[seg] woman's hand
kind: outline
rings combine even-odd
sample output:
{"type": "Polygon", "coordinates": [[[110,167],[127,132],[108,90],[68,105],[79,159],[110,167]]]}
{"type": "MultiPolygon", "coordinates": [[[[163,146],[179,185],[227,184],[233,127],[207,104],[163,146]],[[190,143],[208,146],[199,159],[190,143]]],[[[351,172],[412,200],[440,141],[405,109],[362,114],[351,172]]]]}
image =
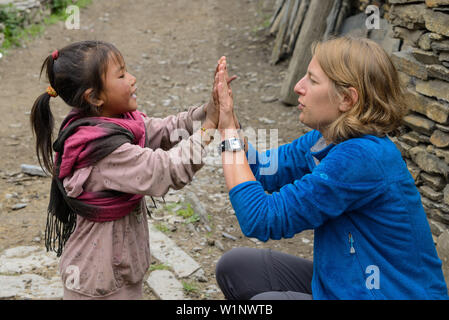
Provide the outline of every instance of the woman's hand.
{"type": "MultiPolygon", "coordinates": [[[[234,113],[234,107],[232,91],[227,80],[227,71],[226,60],[224,57],[219,65],[218,72],[216,75],[214,86],[214,96],[217,98],[219,106],[219,120],[218,127],[222,139],[237,138],[239,137],[238,129],[239,125],[234,113]]],[[[245,151],[241,150],[234,152],[223,152],[222,156],[223,172],[228,190],[230,190],[238,184],[248,181],[256,181],[246,158],[245,151]]]]}
{"type": "Polygon", "coordinates": [[[235,123],[234,108],[232,91],[227,80],[227,72],[226,59],[222,57],[219,64],[217,73],[215,77],[214,92],[214,96],[217,101],[218,99],[219,109],[219,116],[218,129],[222,132],[229,129],[236,129],[237,127],[235,123]]]}
{"type": "MultiPolygon", "coordinates": [[[[213,88],[211,98],[207,106],[206,111],[206,117],[208,122],[216,124],[214,128],[217,128],[219,120],[219,100],[216,89],[216,80],[221,64],[227,60],[224,56],[219,59],[217,66],[215,70],[213,88]]],[[[236,76],[229,77],[226,68],[225,77],[228,87],[231,82],[237,78],[236,76]]],[[[238,124],[236,117],[235,119],[236,123],[238,124]]]]}

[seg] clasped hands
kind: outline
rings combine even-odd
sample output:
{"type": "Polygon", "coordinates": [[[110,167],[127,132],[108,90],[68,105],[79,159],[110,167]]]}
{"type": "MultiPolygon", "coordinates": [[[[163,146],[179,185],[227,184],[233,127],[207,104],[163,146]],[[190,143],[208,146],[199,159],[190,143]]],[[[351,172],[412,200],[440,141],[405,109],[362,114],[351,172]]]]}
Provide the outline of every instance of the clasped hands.
{"type": "Polygon", "coordinates": [[[227,68],[226,59],[223,55],[219,60],[215,71],[213,88],[212,92],[212,96],[206,108],[206,119],[203,126],[207,129],[218,129],[223,138],[227,131],[234,131],[241,128],[234,111],[233,96],[230,83],[238,77],[234,76],[229,78],[227,68]]]}

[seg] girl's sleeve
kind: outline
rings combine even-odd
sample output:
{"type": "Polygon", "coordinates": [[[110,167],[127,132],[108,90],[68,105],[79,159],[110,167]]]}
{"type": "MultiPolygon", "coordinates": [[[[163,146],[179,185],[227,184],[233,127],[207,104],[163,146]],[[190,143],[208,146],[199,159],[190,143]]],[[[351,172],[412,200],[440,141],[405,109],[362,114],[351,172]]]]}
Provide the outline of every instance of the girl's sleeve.
{"type": "Polygon", "coordinates": [[[265,191],[271,192],[278,191],[283,186],[301,178],[306,174],[310,172],[306,157],[307,153],[313,145],[319,138],[319,131],[311,131],[291,143],[283,145],[276,149],[273,149],[258,153],[250,143],[248,147],[247,158],[251,169],[257,181],[259,181],[265,191]]]}
{"type": "Polygon", "coordinates": [[[180,189],[193,180],[194,175],[204,164],[203,160],[205,156],[205,145],[202,143],[201,134],[195,133],[187,139],[182,141],[176,146],[167,151],[160,149],[142,148],[139,146],[128,143],[122,145],[109,155],[94,165],[91,171],[85,187],[90,191],[113,190],[134,194],[138,194],[154,196],[164,196],[170,188],[175,189],[180,189]]]}
{"type": "Polygon", "coordinates": [[[266,194],[260,182],[256,181],[245,182],[236,186],[229,191],[230,199],[234,209],[243,233],[249,237],[255,237],[263,241],[270,239],[289,238],[306,229],[314,229],[322,225],[328,220],[336,217],[349,210],[353,210],[364,205],[377,197],[384,189],[385,185],[382,171],[375,162],[371,160],[372,165],[366,167],[367,159],[366,152],[359,147],[348,145],[339,147],[338,152],[332,150],[312,172],[293,182],[282,187],[279,191],[270,195],[266,194]]]}
{"type": "Polygon", "coordinates": [[[178,143],[183,139],[187,138],[200,128],[202,122],[206,116],[206,104],[203,105],[192,107],[187,111],[183,112],[163,118],[144,117],[145,124],[150,148],[155,149],[160,148],[164,150],[168,150],[178,143]]]}

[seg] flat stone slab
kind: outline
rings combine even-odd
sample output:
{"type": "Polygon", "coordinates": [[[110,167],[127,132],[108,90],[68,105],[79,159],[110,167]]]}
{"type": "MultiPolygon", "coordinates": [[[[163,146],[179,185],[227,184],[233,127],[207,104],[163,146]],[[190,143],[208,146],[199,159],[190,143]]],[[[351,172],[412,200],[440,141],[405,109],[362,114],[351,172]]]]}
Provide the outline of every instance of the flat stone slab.
{"type": "Polygon", "coordinates": [[[150,252],[159,261],[171,267],[177,276],[181,278],[187,277],[196,271],[201,267],[196,261],[176,245],[174,241],[172,240],[162,232],[157,229],[151,222],[149,222],[150,242],[150,252]]]}
{"type": "Polygon", "coordinates": [[[47,279],[38,275],[32,274],[23,274],[25,275],[9,276],[0,275],[0,299],[20,298],[21,299],[62,299],[63,293],[62,280],[58,277],[54,277],[51,279],[47,279]]]}
{"type": "Polygon", "coordinates": [[[19,274],[31,272],[33,270],[41,269],[47,267],[57,266],[58,260],[55,253],[47,253],[45,249],[37,246],[21,246],[5,250],[0,256],[0,274],[19,274]]]}
{"type": "Polygon", "coordinates": [[[150,274],[147,280],[148,284],[156,295],[162,300],[185,300],[183,286],[176,278],[176,276],[171,272],[167,270],[153,270],[150,274]]]}
{"type": "Polygon", "coordinates": [[[56,276],[49,279],[45,278],[39,275],[29,273],[47,268],[53,268],[57,266],[58,260],[55,253],[47,253],[46,250],[38,246],[18,246],[20,247],[11,248],[2,252],[0,256],[0,299],[8,299],[12,298],[27,299],[61,299],[63,295],[63,288],[61,278],[56,276]]]}

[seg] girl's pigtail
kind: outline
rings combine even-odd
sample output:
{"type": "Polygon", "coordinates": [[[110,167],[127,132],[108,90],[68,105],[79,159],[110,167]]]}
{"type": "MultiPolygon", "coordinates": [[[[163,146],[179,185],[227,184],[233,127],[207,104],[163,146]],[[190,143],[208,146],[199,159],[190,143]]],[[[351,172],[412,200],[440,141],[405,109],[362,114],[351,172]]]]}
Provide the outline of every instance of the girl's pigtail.
{"type": "MultiPolygon", "coordinates": [[[[31,127],[36,138],[36,152],[39,163],[41,167],[46,169],[49,173],[53,174],[53,160],[52,137],[54,126],[54,118],[50,108],[49,102],[51,97],[49,93],[45,92],[36,99],[32,108],[30,117],[31,127]]],[[[44,62],[41,69],[41,75],[45,67],[49,82],[52,83],[54,79],[53,74],[53,68],[54,60],[50,55],[44,62]]]]}
{"type": "Polygon", "coordinates": [[[32,108],[30,118],[31,124],[36,140],[36,151],[38,160],[41,167],[46,169],[48,173],[53,173],[53,159],[52,140],[52,136],[54,125],[54,118],[49,105],[50,97],[49,93],[44,93],[37,98],[32,108]]]}

